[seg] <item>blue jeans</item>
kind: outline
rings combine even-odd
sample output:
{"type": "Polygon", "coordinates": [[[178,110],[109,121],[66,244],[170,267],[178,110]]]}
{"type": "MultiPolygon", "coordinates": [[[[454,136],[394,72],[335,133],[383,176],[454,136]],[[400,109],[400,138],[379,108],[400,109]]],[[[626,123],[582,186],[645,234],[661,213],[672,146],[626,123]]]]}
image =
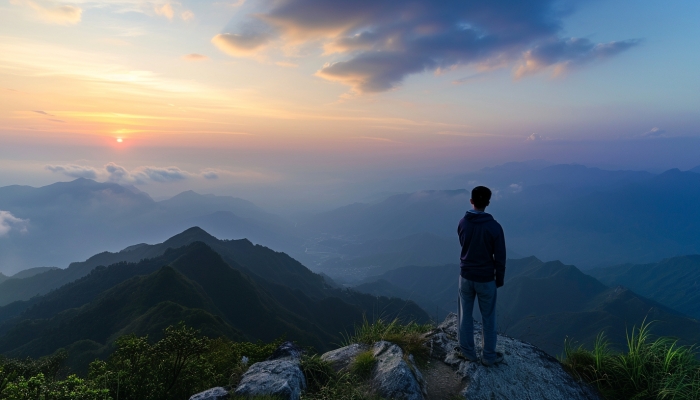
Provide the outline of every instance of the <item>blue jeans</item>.
{"type": "Polygon", "coordinates": [[[482,359],[488,362],[496,360],[496,344],[497,340],[496,323],[496,308],[497,290],[495,281],[487,282],[475,282],[459,276],[459,327],[458,336],[459,344],[464,355],[468,358],[475,359],[477,358],[474,341],[474,324],[472,315],[475,297],[478,298],[479,309],[482,315],[483,331],[482,329],[483,344],[482,359]]]}

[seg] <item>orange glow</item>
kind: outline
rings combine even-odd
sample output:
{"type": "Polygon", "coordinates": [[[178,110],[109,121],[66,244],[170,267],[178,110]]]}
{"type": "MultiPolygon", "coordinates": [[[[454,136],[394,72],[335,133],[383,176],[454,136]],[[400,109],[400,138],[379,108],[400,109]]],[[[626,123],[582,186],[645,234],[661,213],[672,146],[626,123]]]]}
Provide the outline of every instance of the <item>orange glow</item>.
{"type": "Polygon", "coordinates": [[[117,138],[116,140],[118,143],[122,143],[123,141],[123,139],[122,138],[117,138]]]}

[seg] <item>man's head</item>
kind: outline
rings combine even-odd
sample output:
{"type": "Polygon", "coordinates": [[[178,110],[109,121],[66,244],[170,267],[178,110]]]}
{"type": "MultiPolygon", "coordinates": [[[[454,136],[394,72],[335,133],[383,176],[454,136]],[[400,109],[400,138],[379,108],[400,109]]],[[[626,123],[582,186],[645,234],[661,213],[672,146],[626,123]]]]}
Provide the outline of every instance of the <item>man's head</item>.
{"type": "Polygon", "coordinates": [[[474,208],[480,210],[484,210],[490,203],[490,199],[492,194],[491,190],[484,186],[477,186],[472,190],[471,195],[471,199],[470,201],[474,208]]]}

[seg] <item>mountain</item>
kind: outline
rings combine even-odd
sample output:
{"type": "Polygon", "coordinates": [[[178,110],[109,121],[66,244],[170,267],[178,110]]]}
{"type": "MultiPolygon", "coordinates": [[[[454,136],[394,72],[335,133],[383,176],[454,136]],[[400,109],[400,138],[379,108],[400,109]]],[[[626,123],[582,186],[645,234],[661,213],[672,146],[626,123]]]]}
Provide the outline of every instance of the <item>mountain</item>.
{"type": "Polygon", "coordinates": [[[31,277],[51,270],[59,269],[55,267],[36,267],[24,270],[23,270],[9,277],[11,279],[23,279],[31,277]]]}
{"type": "Polygon", "coordinates": [[[609,267],[597,268],[585,272],[608,285],[615,286],[619,285],[627,287],[635,292],[695,318],[700,319],[700,255],[690,255],[665,259],[658,263],[640,264],[625,264],[609,267]]]}
{"type": "Polygon", "coordinates": [[[130,246],[117,253],[103,252],[91,257],[85,261],[72,263],[65,269],[55,269],[27,278],[19,280],[10,279],[0,283],[0,305],[5,305],[18,300],[28,300],[34,296],[44,294],[63,285],[85,276],[96,267],[122,262],[134,262],[163,255],[168,248],[176,248],[200,241],[210,246],[225,258],[227,262],[255,276],[280,284],[304,291],[309,295],[319,297],[325,286],[323,278],[309,270],[300,263],[284,253],[276,252],[264,246],[254,245],[246,239],[236,240],[220,240],[198,227],[194,227],[170,238],[162,243],[154,245],[140,244],[130,246]]]}
{"type": "Polygon", "coordinates": [[[334,238],[325,238],[315,242],[307,243],[307,254],[322,254],[313,266],[316,271],[322,271],[338,281],[353,283],[370,275],[377,275],[389,270],[408,265],[438,265],[454,262],[459,253],[459,245],[456,238],[447,238],[427,233],[419,233],[396,239],[379,239],[360,242],[346,239],[334,238]]]}
{"type": "Polygon", "coordinates": [[[14,185],[0,188],[0,210],[9,212],[15,217],[25,220],[26,231],[11,231],[0,243],[0,271],[6,274],[23,269],[44,266],[64,266],[77,259],[83,259],[106,249],[120,249],[137,242],[156,243],[162,241],[169,232],[181,231],[196,224],[224,238],[246,238],[284,251],[303,253],[302,242],[293,231],[293,226],[282,218],[265,212],[246,200],[228,196],[203,195],[188,191],[158,203],[138,189],[113,183],[101,183],[82,178],[69,182],[61,182],[38,188],[14,185]]]}
{"type": "MultiPolygon", "coordinates": [[[[564,338],[568,337],[591,345],[599,331],[604,330],[613,343],[620,346],[625,342],[625,332],[634,325],[639,326],[646,317],[648,321],[655,321],[652,330],[656,334],[680,338],[683,344],[694,344],[700,342],[700,321],[688,317],[676,311],[621,287],[609,287],[575,267],[558,262],[543,262],[534,257],[507,261],[506,284],[498,290],[498,327],[502,333],[531,342],[552,354],[560,354],[563,350],[564,338]]],[[[376,295],[402,297],[416,302],[429,313],[438,317],[457,310],[457,299],[459,267],[455,264],[435,267],[407,267],[395,269],[355,287],[356,290],[376,295]]]]}
{"type": "MultiPolygon", "coordinates": [[[[122,262],[106,267],[95,268],[86,276],[42,296],[0,307],[0,353],[16,357],[37,357],[52,353],[60,348],[84,349],[74,359],[83,361],[108,354],[112,342],[118,336],[131,333],[158,337],[160,331],[166,326],[183,321],[211,336],[226,336],[237,339],[270,341],[284,335],[289,339],[325,351],[343,339],[339,335],[348,331],[366,315],[372,318],[380,309],[387,318],[401,317],[408,320],[427,321],[429,317],[414,304],[402,300],[377,297],[325,287],[319,298],[311,297],[301,290],[248,275],[255,266],[246,267],[224,257],[203,242],[198,241],[181,247],[167,249],[162,255],[135,263],[122,262]]],[[[252,251],[262,255],[249,254],[241,258],[250,263],[269,256],[261,246],[254,246],[252,251]]],[[[277,265],[269,268],[284,268],[277,265]]]]}
{"type": "MultiPolygon", "coordinates": [[[[628,262],[639,263],[656,261],[663,258],[700,252],[700,208],[694,206],[700,202],[700,174],[670,170],[658,175],[633,171],[607,171],[575,165],[557,165],[538,170],[526,169],[519,171],[514,164],[493,170],[485,170],[468,176],[470,185],[485,184],[495,190],[491,206],[487,209],[504,227],[508,250],[520,254],[534,254],[541,258],[564,260],[585,269],[628,262]]],[[[383,201],[371,204],[354,204],[314,216],[305,221],[304,228],[336,238],[358,241],[389,240],[425,233],[448,238],[454,238],[457,223],[469,207],[470,191],[465,189],[452,190],[429,190],[391,196],[383,201]]]]}
{"type": "Polygon", "coordinates": [[[700,173],[700,165],[697,166],[689,170],[690,172],[699,173],[700,173]]]}

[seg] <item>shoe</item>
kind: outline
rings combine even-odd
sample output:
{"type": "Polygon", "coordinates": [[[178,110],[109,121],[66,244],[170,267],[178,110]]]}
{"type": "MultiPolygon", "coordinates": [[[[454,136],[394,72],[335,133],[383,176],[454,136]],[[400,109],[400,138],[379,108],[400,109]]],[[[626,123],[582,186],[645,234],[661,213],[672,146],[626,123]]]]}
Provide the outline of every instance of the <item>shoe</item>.
{"type": "Polygon", "coordinates": [[[492,361],[488,361],[486,360],[482,357],[481,361],[482,365],[489,367],[500,363],[504,360],[504,356],[502,352],[497,352],[496,354],[496,358],[492,361]]]}
{"type": "Polygon", "coordinates": [[[457,346],[452,350],[455,352],[455,356],[460,359],[471,362],[475,362],[479,360],[476,358],[469,357],[464,354],[459,346],[457,346]]]}

